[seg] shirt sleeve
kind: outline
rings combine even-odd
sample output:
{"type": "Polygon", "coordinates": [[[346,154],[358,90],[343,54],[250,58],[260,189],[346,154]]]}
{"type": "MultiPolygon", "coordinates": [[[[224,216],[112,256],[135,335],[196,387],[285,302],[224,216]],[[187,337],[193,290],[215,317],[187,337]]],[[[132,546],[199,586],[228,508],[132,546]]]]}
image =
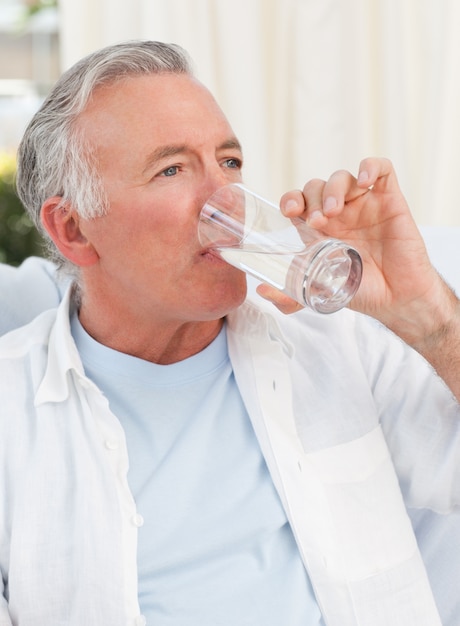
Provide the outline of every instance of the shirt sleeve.
{"type": "Polygon", "coordinates": [[[9,613],[6,599],[4,595],[4,585],[2,576],[0,576],[0,626],[12,626],[12,622],[9,613]]]}
{"type": "Polygon", "coordinates": [[[374,329],[372,342],[367,334],[366,346],[361,346],[367,362],[366,368],[382,426],[393,460],[407,507],[426,508],[439,513],[449,513],[460,509],[460,406],[450,390],[428,362],[415,351],[382,326],[374,329]]]}
{"type": "Polygon", "coordinates": [[[43,311],[58,306],[64,291],[64,285],[58,282],[55,267],[50,261],[37,257],[30,257],[18,267],[14,267],[4,264],[0,264],[0,335],[27,323],[43,311]]]}

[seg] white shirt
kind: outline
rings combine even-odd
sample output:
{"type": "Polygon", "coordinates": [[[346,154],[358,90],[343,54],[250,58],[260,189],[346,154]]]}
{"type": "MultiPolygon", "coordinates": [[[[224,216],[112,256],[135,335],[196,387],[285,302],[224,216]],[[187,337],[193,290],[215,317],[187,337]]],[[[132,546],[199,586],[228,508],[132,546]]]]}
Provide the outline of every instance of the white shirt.
{"type": "Polygon", "coordinates": [[[323,622],[288,520],[272,481],[236,384],[228,354],[225,324],[217,337],[202,351],[178,362],[163,366],[119,352],[99,343],[86,332],[73,314],[71,328],[86,374],[103,392],[124,430],[129,460],[128,483],[143,521],[138,533],[137,563],[139,604],[148,624],[166,626],[281,626],[320,626],[323,622]]]}
{"type": "MultiPolygon", "coordinates": [[[[419,356],[366,318],[344,311],[327,317],[304,312],[291,317],[265,313],[248,302],[228,319],[228,346],[235,377],[274,482],[288,516],[326,624],[334,626],[424,626],[440,624],[383,434],[383,427],[408,507],[427,507],[443,513],[459,505],[459,461],[460,456],[459,407],[448,390],[419,356]]],[[[6,586],[0,612],[0,625],[110,626],[143,624],[137,598],[136,541],[141,520],[127,482],[128,460],[124,432],[98,388],[86,378],[69,329],[69,303],[66,297],[57,312],[47,311],[27,327],[9,334],[0,341],[0,395],[2,403],[0,426],[0,457],[2,464],[0,495],[0,565],[6,586]]]]}

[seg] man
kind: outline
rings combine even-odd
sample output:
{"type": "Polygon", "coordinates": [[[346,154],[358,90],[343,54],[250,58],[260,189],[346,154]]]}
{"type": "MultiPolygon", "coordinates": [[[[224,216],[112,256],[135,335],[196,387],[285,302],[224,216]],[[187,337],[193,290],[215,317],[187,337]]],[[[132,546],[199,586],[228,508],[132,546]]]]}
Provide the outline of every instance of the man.
{"type": "MultiPolygon", "coordinates": [[[[47,311],[27,326],[5,336],[0,343],[1,460],[0,561],[3,585],[0,624],[9,625],[227,624],[429,625],[441,624],[399,488],[408,506],[439,511],[452,511],[458,501],[458,410],[456,379],[432,345],[434,334],[458,338],[457,300],[431,267],[387,160],[364,160],[357,180],[345,171],[284,196],[283,208],[358,244],[365,263],[366,280],[353,306],[378,318],[432,360],[451,392],[420,356],[367,317],[345,311],[330,317],[303,311],[289,317],[247,300],[245,276],[199,246],[196,235],[198,214],[206,198],[223,183],[241,181],[242,152],[237,138],[209,92],[192,76],[184,53],[178,47],[152,42],[133,42],[108,48],[87,57],[63,76],[27,129],[19,153],[18,189],[25,205],[53,242],[59,263],[75,277],[58,310],[47,311]]],[[[287,312],[298,307],[264,286],[260,291],[287,312]]]]}

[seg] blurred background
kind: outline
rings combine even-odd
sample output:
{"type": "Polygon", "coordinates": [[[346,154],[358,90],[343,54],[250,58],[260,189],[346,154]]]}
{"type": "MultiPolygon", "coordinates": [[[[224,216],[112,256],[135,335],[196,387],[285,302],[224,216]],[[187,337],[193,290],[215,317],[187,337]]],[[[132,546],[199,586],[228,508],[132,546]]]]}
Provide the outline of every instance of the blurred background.
{"type": "Polygon", "coordinates": [[[245,149],[245,182],[275,202],[286,189],[301,187],[311,177],[327,178],[336,169],[346,168],[356,173],[360,160],[367,156],[387,156],[394,162],[402,188],[420,226],[460,226],[460,212],[457,206],[457,184],[460,168],[460,2],[453,0],[219,0],[0,0],[0,260],[17,263],[23,255],[36,250],[36,241],[14,195],[14,154],[25,125],[58,75],[85,54],[105,45],[132,38],[149,38],[182,44],[193,57],[198,77],[211,89],[229,118],[245,149]]]}

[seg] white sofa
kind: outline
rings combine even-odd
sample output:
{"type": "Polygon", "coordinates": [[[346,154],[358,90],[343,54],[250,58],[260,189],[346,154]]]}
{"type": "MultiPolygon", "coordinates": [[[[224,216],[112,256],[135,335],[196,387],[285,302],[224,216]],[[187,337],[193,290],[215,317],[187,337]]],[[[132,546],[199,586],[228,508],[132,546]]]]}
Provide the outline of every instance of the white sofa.
{"type": "Polygon", "coordinates": [[[420,228],[426,244],[428,252],[433,264],[451,287],[460,295],[460,227],[434,226],[425,226],[420,228]]]}

